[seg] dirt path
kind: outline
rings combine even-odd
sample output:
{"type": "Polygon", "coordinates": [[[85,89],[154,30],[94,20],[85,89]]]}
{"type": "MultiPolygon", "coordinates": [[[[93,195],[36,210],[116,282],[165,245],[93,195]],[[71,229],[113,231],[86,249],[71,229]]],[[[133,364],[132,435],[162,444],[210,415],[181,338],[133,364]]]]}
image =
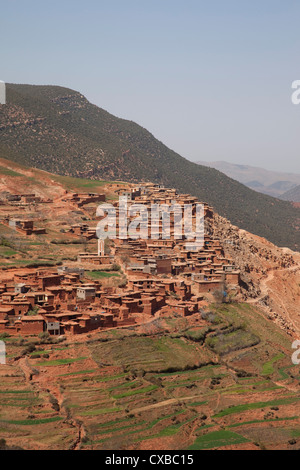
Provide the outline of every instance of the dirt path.
{"type": "Polygon", "coordinates": [[[167,406],[185,401],[193,400],[197,398],[202,398],[202,396],[196,395],[194,396],[182,397],[178,398],[174,398],[170,399],[157,403],[140,408],[132,409],[131,412],[133,413],[137,413],[167,406]]]}
{"type": "Polygon", "coordinates": [[[265,298],[268,296],[280,306],[284,312],[286,317],[284,318],[292,327],[295,332],[299,332],[299,323],[291,316],[288,308],[282,297],[277,293],[275,288],[269,285],[275,278],[275,273],[283,273],[295,272],[300,271],[300,264],[289,268],[279,269],[274,268],[269,271],[266,277],[261,280],[260,284],[261,294],[257,298],[253,299],[249,299],[247,302],[251,304],[257,304],[261,302],[265,298]]]}

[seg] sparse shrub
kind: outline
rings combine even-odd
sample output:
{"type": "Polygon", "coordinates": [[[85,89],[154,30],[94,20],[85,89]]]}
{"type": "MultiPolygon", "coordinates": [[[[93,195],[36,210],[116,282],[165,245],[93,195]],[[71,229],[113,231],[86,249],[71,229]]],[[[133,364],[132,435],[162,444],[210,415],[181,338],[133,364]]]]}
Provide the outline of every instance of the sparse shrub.
{"type": "Polygon", "coordinates": [[[6,448],[6,440],[2,438],[0,440],[0,450],[5,450],[6,448]]]}
{"type": "Polygon", "coordinates": [[[27,345],[27,346],[24,350],[22,354],[22,355],[26,355],[30,354],[36,350],[36,349],[35,345],[31,343],[32,344],[27,345]]]}
{"type": "Polygon", "coordinates": [[[130,259],[128,255],[122,255],[121,257],[121,261],[126,265],[128,265],[130,261],[130,259]]]}
{"type": "Polygon", "coordinates": [[[38,306],[34,306],[31,310],[28,311],[27,315],[30,316],[36,316],[38,314],[39,308],[38,306]]]}
{"type": "Polygon", "coordinates": [[[45,332],[39,333],[38,337],[42,340],[44,341],[45,340],[49,339],[50,336],[48,332],[44,331],[45,332]]]}
{"type": "Polygon", "coordinates": [[[6,338],[8,338],[11,336],[6,332],[2,333],[0,335],[0,340],[2,340],[6,338]]]}
{"type": "Polygon", "coordinates": [[[113,263],[111,269],[113,271],[119,271],[121,270],[121,266],[116,263],[113,263]]]}
{"type": "Polygon", "coordinates": [[[213,292],[214,301],[215,300],[217,304],[225,303],[226,301],[226,296],[225,291],[221,290],[223,289],[218,289],[213,292]]]}
{"type": "Polygon", "coordinates": [[[125,277],[121,279],[118,283],[118,287],[121,288],[125,288],[127,285],[127,280],[125,277]]]}

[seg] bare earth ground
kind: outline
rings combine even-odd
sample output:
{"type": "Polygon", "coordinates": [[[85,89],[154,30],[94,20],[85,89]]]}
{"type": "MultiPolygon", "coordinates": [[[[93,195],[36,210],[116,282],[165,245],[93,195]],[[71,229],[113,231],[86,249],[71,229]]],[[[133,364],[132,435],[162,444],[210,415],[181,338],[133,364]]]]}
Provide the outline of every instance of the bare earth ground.
{"type": "MultiPolygon", "coordinates": [[[[263,239],[233,227],[228,221],[216,215],[214,230],[241,271],[244,285],[241,296],[224,305],[212,304],[212,297],[207,297],[208,308],[213,314],[209,322],[197,314],[187,319],[169,318],[143,320],[145,324],[47,342],[35,337],[5,339],[8,358],[7,365],[0,365],[0,439],[5,439],[7,447],[16,446],[26,449],[294,449],[300,450],[299,393],[300,367],[291,363],[292,341],[300,336],[300,254],[275,246],[263,239]]],[[[0,246],[0,282],[12,279],[15,272],[30,272],[30,263],[48,263],[67,262],[75,265],[78,252],[84,251],[95,252],[96,242],[73,244],[74,236],[67,232],[69,225],[86,221],[93,226],[96,206],[81,208],[64,201],[66,185],[74,190],[74,181],[36,170],[28,170],[2,160],[0,165],[19,174],[0,177],[0,192],[31,192],[54,200],[54,204],[31,205],[21,210],[24,217],[32,217],[47,229],[47,234],[28,239],[0,224],[0,236],[10,240],[12,247],[0,246]]],[[[102,184],[92,186],[92,192],[103,192],[112,199],[115,183],[102,184]]],[[[1,205],[0,218],[7,214],[8,206],[1,205]]],[[[114,283],[111,278],[103,283],[114,283]]],[[[15,208],[15,215],[22,209],[15,208]]]]}
{"type": "Polygon", "coordinates": [[[266,328],[269,321],[254,307],[244,304],[219,306],[215,311],[222,323],[211,324],[212,331],[207,337],[204,345],[189,339],[188,332],[192,328],[197,331],[197,314],[179,327],[174,320],[166,318],[159,331],[145,335],[143,326],[104,331],[75,338],[70,338],[57,344],[40,344],[36,338],[36,351],[26,354],[27,341],[20,346],[19,339],[7,339],[8,365],[0,366],[1,382],[0,430],[8,446],[16,445],[26,449],[194,449],[211,448],[242,449],[300,449],[299,430],[299,367],[291,364],[290,341],[284,332],[279,332],[277,327],[266,328]],[[223,348],[224,333],[219,333],[215,348],[209,341],[216,333],[224,330],[227,319],[237,322],[246,320],[253,333],[260,336],[260,343],[247,347],[232,344],[232,351],[222,355],[215,353],[223,348]]]}

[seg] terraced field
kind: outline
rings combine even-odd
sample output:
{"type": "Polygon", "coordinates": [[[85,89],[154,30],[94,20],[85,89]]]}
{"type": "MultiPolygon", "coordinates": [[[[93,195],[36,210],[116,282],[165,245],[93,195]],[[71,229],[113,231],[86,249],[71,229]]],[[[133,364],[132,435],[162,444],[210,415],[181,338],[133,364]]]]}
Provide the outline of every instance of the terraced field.
{"type": "Polygon", "coordinates": [[[214,307],[210,322],[199,327],[175,318],[164,320],[164,328],[156,334],[148,335],[137,327],[108,330],[72,340],[66,339],[59,344],[39,344],[38,338],[31,338],[36,350],[29,352],[28,343],[15,338],[6,338],[9,364],[0,368],[1,377],[0,394],[0,438],[5,440],[7,446],[17,446],[27,449],[187,449],[194,450],[217,449],[300,449],[300,397],[299,392],[300,374],[299,367],[291,364],[291,338],[266,319],[261,312],[252,306],[235,304],[214,307]]]}

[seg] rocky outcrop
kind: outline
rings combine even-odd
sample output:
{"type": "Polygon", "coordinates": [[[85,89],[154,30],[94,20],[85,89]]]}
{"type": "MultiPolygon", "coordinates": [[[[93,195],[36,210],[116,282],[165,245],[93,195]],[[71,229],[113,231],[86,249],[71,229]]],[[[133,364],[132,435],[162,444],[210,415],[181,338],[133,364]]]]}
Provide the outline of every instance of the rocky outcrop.
{"type": "Polygon", "coordinates": [[[241,271],[242,294],[243,299],[252,303],[256,302],[267,311],[269,318],[273,320],[286,330],[290,332],[300,332],[300,311],[299,307],[300,291],[300,253],[294,252],[287,248],[279,248],[265,239],[252,234],[233,225],[227,220],[215,213],[213,223],[214,236],[221,239],[225,254],[234,259],[235,264],[241,271]]]}

